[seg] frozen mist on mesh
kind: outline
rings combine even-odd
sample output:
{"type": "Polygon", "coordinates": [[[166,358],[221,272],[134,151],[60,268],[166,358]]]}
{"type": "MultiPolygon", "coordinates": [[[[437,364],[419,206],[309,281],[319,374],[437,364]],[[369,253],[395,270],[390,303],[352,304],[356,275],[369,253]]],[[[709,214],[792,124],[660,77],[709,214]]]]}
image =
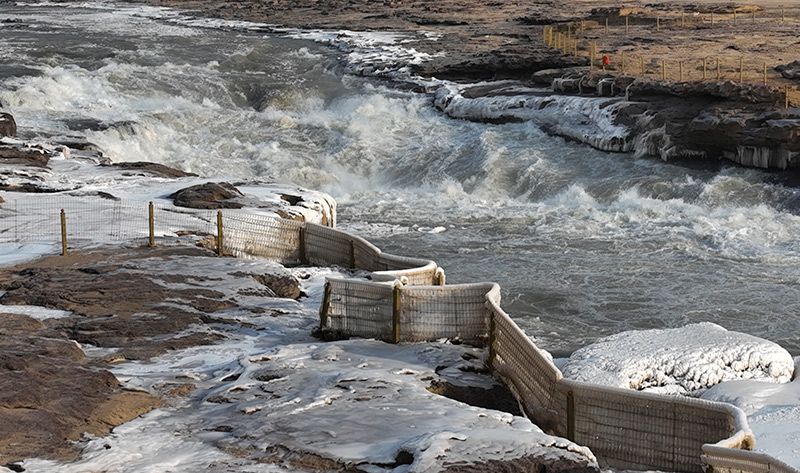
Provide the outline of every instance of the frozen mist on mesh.
{"type": "Polygon", "coordinates": [[[723,166],[680,166],[648,158],[604,153],[548,136],[529,123],[484,124],[447,118],[433,107],[433,95],[412,92],[389,81],[353,76],[342,60],[342,52],[320,43],[255,30],[243,31],[195,21],[188,27],[169,11],[146,7],[54,6],[45,4],[4,10],[3,16],[23,22],[0,25],[0,101],[16,116],[21,136],[27,139],[89,140],[118,161],[152,160],[210,177],[241,178],[266,175],[330,193],[338,200],[341,227],[360,234],[389,252],[433,259],[447,270],[449,282],[497,281],[503,288],[503,306],[543,348],[563,355],[602,336],[626,330],[675,327],[705,321],[775,341],[795,355],[800,354],[800,341],[794,330],[800,309],[796,291],[800,277],[798,192],[766,172],[723,166]]]}

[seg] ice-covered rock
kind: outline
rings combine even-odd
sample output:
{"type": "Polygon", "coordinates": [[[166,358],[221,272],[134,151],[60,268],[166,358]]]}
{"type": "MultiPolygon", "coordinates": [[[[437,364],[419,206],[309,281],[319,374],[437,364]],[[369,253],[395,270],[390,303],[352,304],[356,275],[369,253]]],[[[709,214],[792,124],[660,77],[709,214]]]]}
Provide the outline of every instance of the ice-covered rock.
{"type": "Polygon", "coordinates": [[[601,339],[595,343],[576,351],[563,366],[563,377],[593,383],[654,392],[697,395],[720,382],[739,379],[751,379],[784,383],[791,380],[794,367],[793,359],[787,351],[775,343],[742,333],[729,331],[713,323],[701,323],[678,328],[625,332],[601,339]]]}

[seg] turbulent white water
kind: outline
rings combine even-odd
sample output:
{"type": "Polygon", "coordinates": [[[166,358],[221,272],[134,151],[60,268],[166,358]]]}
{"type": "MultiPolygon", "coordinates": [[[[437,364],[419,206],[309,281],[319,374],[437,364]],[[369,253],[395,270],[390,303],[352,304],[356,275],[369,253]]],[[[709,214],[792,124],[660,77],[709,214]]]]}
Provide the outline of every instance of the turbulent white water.
{"type": "Polygon", "coordinates": [[[706,321],[776,341],[794,354],[800,354],[800,342],[796,330],[800,312],[800,224],[797,189],[779,183],[773,174],[731,167],[684,167],[629,155],[604,153],[548,136],[530,123],[484,124],[447,118],[433,106],[433,94],[414,93],[385,78],[404,76],[403,62],[426,60],[393,36],[289,32],[284,34],[205,20],[188,21],[169,11],[147,7],[62,4],[2,5],[0,12],[0,103],[17,118],[20,135],[26,139],[89,140],[117,161],[152,160],[211,177],[271,176],[332,194],[338,200],[341,225],[394,253],[431,258],[447,269],[449,282],[497,281],[503,288],[504,306],[541,345],[557,354],[569,352],[601,336],[631,329],[675,327],[706,321]],[[353,73],[381,73],[369,79],[353,73]]]}

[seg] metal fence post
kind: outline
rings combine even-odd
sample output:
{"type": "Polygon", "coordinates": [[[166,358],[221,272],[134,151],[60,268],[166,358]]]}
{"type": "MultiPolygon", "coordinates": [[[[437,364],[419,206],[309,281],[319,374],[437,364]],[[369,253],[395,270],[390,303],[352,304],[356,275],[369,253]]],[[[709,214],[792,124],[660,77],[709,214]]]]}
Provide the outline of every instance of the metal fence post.
{"type": "Polygon", "coordinates": [[[330,305],[331,293],[331,289],[330,282],[326,281],[324,288],[324,292],[322,304],[320,307],[320,326],[324,328],[328,326],[328,313],[330,305]]]}
{"type": "Polygon", "coordinates": [[[488,366],[491,371],[494,371],[494,365],[497,355],[495,346],[496,340],[496,330],[495,311],[490,309],[489,330],[489,336],[488,345],[489,351],[488,366]]]}
{"type": "Polygon", "coordinates": [[[65,210],[61,208],[60,213],[61,232],[62,240],[62,256],[67,255],[67,236],[66,221],[65,210]]]}
{"type": "Polygon", "coordinates": [[[217,239],[217,248],[218,256],[223,256],[223,241],[224,243],[223,227],[222,212],[218,210],[217,217],[217,232],[218,230],[217,239]]]}
{"type": "Polygon", "coordinates": [[[574,393],[570,390],[567,394],[567,433],[566,437],[571,441],[575,442],[575,408],[574,393]]]}
{"type": "Polygon", "coordinates": [[[401,304],[401,295],[402,285],[398,282],[396,282],[393,291],[393,314],[392,327],[393,331],[392,336],[392,343],[398,344],[400,340],[400,326],[401,304]]]}
{"type": "Polygon", "coordinates": [[[154,204],[151,200],[149,203],[149,215],[148,219],[149,223],[149,245],[151,248],[154,247],[154,204]]]}

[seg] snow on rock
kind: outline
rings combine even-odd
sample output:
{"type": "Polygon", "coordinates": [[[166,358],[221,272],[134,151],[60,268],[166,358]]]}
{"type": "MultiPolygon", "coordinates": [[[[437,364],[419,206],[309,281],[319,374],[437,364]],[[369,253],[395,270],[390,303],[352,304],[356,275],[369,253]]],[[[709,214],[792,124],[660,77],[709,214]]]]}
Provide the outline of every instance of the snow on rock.
{"type": "Polygon", "coordinates": [[[742,333],[729,331],[713,323],[700,323],[673,329],[653,330],[625,332],[601,339],[595,343],[576,351],[563,366],[563,377],[593,383],[654,392],[695,395],[723,381],[739,379],[752,379],[785,383],[792,379],[794,365],[791,355],[775,343],[742,333]]]}

